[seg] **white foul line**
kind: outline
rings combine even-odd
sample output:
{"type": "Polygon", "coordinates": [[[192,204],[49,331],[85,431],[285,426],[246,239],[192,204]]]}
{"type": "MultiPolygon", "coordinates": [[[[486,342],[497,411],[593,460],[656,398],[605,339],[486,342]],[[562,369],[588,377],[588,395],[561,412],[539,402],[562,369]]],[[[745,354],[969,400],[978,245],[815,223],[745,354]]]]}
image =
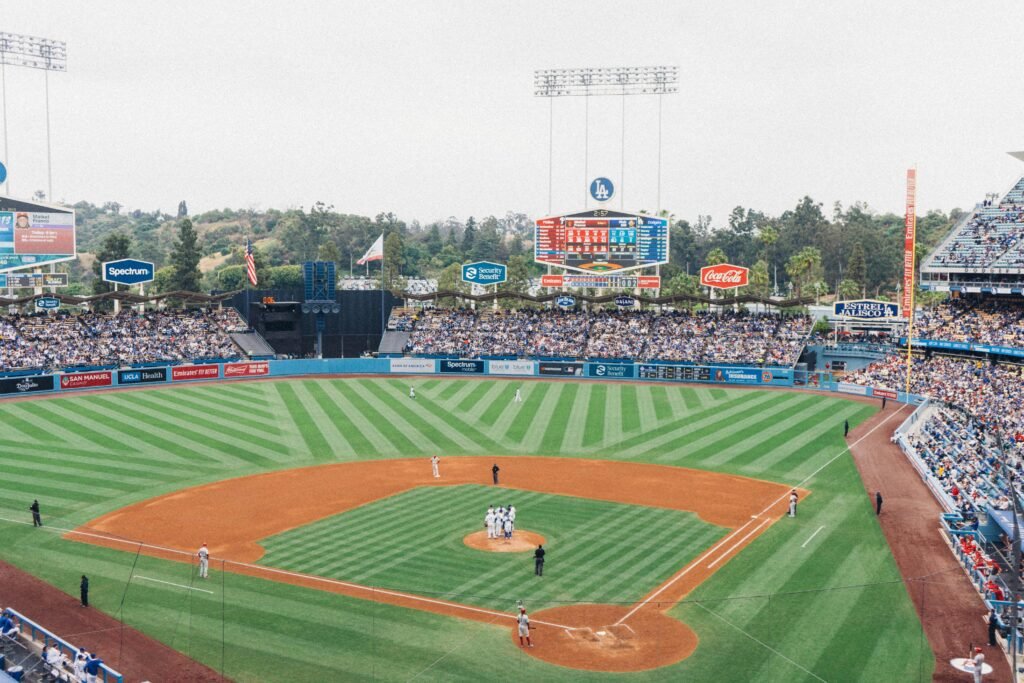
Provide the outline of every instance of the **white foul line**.
{"type": "MultiPolygon", "coordinates": [[[[753,515],[751,520],[736,529],[702,554],[694,561],[664,584],[648,597],[636,604],[628,613],[614,624],[620,625],[644,606],[648,604],[684,576],[700,562],[705,560],[720,547],[742,532],[756,519],[780,502],[786,499],[789,494],[785,493],[765,507],[760,513],[753,515]]],[[[841,451],[793,487],[795,488],[802,486],[836,460],[845,454],[894,417],[900,414],[909,404],[903,404],[882,421],[854,442],[848,445],[841,451]]]]}
{"type": "Polygon", "coordinates": [[[728,556],[733,550],[741,545],[751,536],[758,532],[764,525],[769,524],[772,520],[769,518],[764,520],[756,527],[750,531],[742,538],[725,551],[715,560],[708,565],[707,568],[712,568],[728,556]]]}
{"type": "MultiPolygon", "coordinates": [[[[298,578],[314,583],[322,583],[402,598],[411,601],[431,604],[503,618],[515,619],[516,615],[479,608],[454,602],[434,599],[418,595],[347,582],[320,576],[299,573],[258,565],[220,558],[222,562],[256,571],[298,578]]],[[[43,530],[94,538],[135,547],[161,551],[166,553],[193,557],[193,553],[177,549],[160,546],[99,534],[50,526],[44,526],[43,530]]],[[[559,628],[576,628],[534,619],[532,623],[559,628]]],[[[0,521],[28,526],[29,522],[0,517],[0,521]]],[[[211,556],[210,561],[218,559],[211,556]]]]}
{"type": "Polygon", "coordinates": [[[802,548],[806,547],[809,542],[823,529],[825,528],[824,525],[818,528],[801,546],[801,548],[802,548]]]}
{"type": "Polygon", "coordinates": [[[193,591],[197,591],[207,593],[213,595],[212,591],[170,582],[148,577],[138,575],[133,578],[141,580],[145,580],[182,588],[193,591]]]}

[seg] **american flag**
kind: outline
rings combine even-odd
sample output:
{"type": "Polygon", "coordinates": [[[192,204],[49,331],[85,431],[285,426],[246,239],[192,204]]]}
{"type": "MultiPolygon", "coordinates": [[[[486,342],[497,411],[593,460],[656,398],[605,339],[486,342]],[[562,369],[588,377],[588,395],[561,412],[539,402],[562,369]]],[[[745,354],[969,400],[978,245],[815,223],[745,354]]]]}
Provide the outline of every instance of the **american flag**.
{"type": "Polygon", "coordinates": [[[251,243],[251,241],[247,237],[245,256],[247,278],[252,286],[257,286],[257,277],[255,261],[251,243]]]}

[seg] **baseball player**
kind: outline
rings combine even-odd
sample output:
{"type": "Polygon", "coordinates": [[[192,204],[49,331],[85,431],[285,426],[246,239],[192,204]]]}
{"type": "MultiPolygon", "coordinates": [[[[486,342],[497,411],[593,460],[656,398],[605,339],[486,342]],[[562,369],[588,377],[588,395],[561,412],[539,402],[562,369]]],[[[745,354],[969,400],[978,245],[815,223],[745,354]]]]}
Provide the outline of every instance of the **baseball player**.
{"type": "Polygon", "coordinates": [[[797,511],[798,496],[795,490],[790,492],[789,501],[789,510],[788,517],[796,517],[797,511]]]}
{"type": "Polygon", "coordinates": [[[974,650],[973,657],[969,658],[973,667],[973,677],[974,683],[981,683],[982,681],[985,657],[981,647],[975,647],[974,650]]]}
{"type": "Polygon", "coordinates": [[[76,681],[85,681],[86,676],[85,671],[85,664],[87,657],[87,653],[84,648],[80,647],[74,658],[73,665],[73,670],[76,681]]]}
{"type": "Polygon", "coordinates": [[[416,397],[415,390],[413,386],[409,386],[409,398],[411,399],[415,399],[416,397]]]}
{"type": "Polygon", "coordinates": [[[199,577],[203,579],[208,578],[209,551],[206,543],[204,541],[197,553],[199,560],[199,577]]]}
{"type": "Polygon", "coordinates": [[[493,510],[489,509],[484,519],[485,526],[487,530],[487,538],[492,539],[496,538],[496,517],[493,510]]]}
{"type": "Polygon", "coordinates": [[[527,647],[534,647],[530,638],[529,631],[534,628],[530,624],[529,619],[525,607],[520,607],[520,613],[517,618],[518,628],[518,634],[521,648],[523,645],[523,639],[526,639],[527,647]]]}
{"type": "Polygon", "coordinates": [[[516,510],[515,506],[509,506],[507,515],[512,523],[513,531],[514,529],[516,518],[516,510]]]}
{"type": "Polygon", "coordinates": [[[510,518],[506,516],[504,519],[503,527],[504,529],[504,537],[506,541],[511,539],[513,535],[513,524],[510,518]]]}
{"type": "Polygon", "coordinates": [[[521,389],[517,388],[515,392],[514,401],[514,403],[517,403],[522,402],[521,389]]]}
{"type": "Polygon", "coordinates": [[[433,455],[430,460],[432,469],[432,473],[434,478],[440,478],[439,469],[439,456],[433,455]]]}

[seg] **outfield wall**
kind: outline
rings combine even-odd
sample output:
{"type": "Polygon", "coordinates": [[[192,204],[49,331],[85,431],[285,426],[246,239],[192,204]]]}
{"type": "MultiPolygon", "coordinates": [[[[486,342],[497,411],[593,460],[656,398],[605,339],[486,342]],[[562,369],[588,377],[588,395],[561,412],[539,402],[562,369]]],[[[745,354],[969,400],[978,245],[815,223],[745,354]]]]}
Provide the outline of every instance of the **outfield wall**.
{"type": "Polygon", "coordinates": [[[881,387],[868,387],[830,380],[828,373],[809,374],[812,380],[808,386],[792,368],[728,366],[701,366],[665,363],[514,360],[470,360],[402,357],[398,358],[323,359],[252,361],[160,366],[114,370],[106,369],[89,371],[0,378],[0,398],[22,395],[213,381],[277,377],[309,377],[334,375],[415,376],[470,376],[568,378],[581,379],[734,385],[815,389],[868,397],[882,397],[903,402],[919,403],[920,397],[881,387]]]}

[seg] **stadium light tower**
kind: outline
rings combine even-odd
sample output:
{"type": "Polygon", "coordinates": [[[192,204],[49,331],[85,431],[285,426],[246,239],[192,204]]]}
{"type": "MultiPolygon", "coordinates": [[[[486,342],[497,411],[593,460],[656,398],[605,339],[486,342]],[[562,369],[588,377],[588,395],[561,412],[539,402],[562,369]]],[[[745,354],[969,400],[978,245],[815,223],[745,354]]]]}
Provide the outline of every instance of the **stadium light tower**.
{"type": "MultiPolygon", "coordinates": [[[[6,69],[8,65],[42,70],[44,74],[47,158],[48,188],[47,200],[53,202],[51,156],[49,94],[48,77],[50,71],[65,72],[67,67],[66,42],[51,39],[4,32],[0,32],[0,98],[2,102],[2,116],[4,147],[4,163],[7,164],[9,151],[8,144],[6,106],[6,69]]],[[[9,178],[5,183],[5,194],[9,195],[9,178]]]]}
{"type": "Polygon", "coordinates": [[[548,214],[552,211],[553,167],[553,98],[568,96],[582,96],[585,100],[584,188],[589,184],[589,97],[614,95],[622,97],[621,132],[621,144],[619,190],[620,208],[624,207],[624,179],[626,95],[658,95],[658,154],[657,209],[660,214],[661,207],[662,121],[662,96],[678,93],[678,66],[647,66],[642,67],[628,67],[556,69],[535,70],[534,75],[534,96],[549,98],[549,199],[548,214]]]}

